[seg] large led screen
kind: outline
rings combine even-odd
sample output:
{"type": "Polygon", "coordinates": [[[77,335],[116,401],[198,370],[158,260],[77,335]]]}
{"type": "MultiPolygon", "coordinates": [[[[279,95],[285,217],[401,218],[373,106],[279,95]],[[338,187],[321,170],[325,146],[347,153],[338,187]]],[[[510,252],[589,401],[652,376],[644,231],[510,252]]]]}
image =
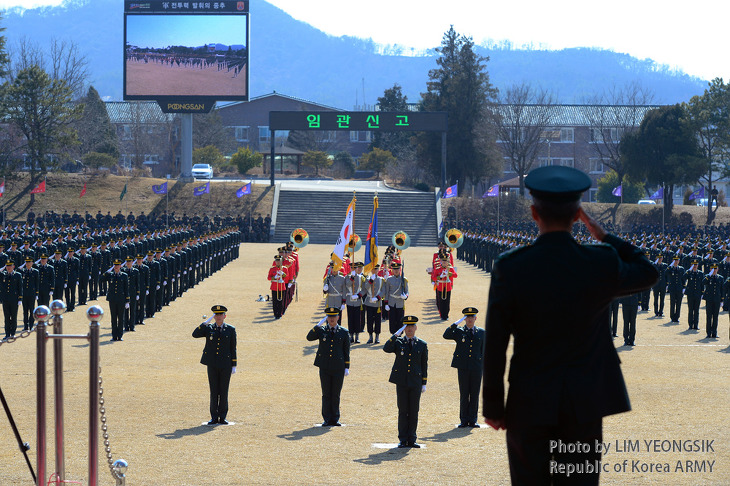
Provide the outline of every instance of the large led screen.
{"type": "Polygon", "coordinates": [[[134,14],[128,13],[125,17],[124,81],[124,98],[128,100],[158,100],[203,98],[224,101],[248,101],[249,85],[248,15],[226,14],[148,13],[134,14]]]}

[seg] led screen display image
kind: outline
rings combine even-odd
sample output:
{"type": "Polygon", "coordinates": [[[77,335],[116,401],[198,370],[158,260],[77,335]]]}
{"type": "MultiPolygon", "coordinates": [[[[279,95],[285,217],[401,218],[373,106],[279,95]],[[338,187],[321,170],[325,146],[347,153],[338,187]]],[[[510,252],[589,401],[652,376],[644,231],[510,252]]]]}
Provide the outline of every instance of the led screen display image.
{"type": "Polygon", "coordinates": [[[225,101],[248,101],[248,68],[249,64],[248,39],[248,15],[212,14],[155,14],[147,13],[138,15],[131,14],[125,15],[124,84],[124,98],[128,100],[146,100],[178,98],[204,98],[225,101]]]}

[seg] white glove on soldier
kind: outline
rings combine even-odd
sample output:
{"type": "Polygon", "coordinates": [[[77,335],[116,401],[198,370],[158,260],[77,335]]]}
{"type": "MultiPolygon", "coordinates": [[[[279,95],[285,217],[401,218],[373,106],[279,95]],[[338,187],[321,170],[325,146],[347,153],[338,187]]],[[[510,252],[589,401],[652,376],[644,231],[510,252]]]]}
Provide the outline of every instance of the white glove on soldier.
{"type": "Polygon", "coordinates": [[[349,370],[347,367],[344,371],[344,376],[349,376],[349,370]]]}

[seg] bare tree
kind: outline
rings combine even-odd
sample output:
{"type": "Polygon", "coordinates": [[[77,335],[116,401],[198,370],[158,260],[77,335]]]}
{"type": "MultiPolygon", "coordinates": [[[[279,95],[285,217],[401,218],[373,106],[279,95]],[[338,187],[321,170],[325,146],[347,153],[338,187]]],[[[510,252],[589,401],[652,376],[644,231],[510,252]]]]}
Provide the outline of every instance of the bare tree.
{"type": "Polygon", "coordinates": [[[46,48],[23,37],[17,41],[14,47],[10,49],[11,67],[8,80],[13,81],[18,72],[29,68],[34,65],[39,67],[46,72],[54,80],[62,80],[71,91],[73,99],[78,99],[86,94],[89,75],[88,62],[85,56],[79,52],[78,46],[71,41],[53,39],[50,47],[46,48]]]}
{"type": "Polygon", "coordinates": [[[506,89],[499,99],[499,103],[492,106],[492,114],[498,138],[499,143],[505,156],[508,160],[512,171],[516,172],[519,178],[520,192],[521,197],[525,194],[524,178],[532,168],[543,144],[547,143],[546,134],[546,129],[554,125],[553,121],[555,114],[555,100],[553,95],[545,90],[534,88],[530,84],[522,83],[506,89]]]}
{"type": "MultiPolygon", "coordinates": [[[[590,128],[588,133],[590,146],[594,153],[589,162],[595,166],[589,167],[589,171],[603,171],[607,169],[614,170],[618,176],[618,184],[622,185],[626,173],[619,150],[622,137],[638,129],[648,110],[658,107],[650,106],[654,99],[653,92],[636,81],[619,88],[615,87],[603,93],[590,97],[586,101],[587,105],[585,111],[590,128]]],[[[619,198],[611,212],[614,223],[620,202],[619,198]]]]}

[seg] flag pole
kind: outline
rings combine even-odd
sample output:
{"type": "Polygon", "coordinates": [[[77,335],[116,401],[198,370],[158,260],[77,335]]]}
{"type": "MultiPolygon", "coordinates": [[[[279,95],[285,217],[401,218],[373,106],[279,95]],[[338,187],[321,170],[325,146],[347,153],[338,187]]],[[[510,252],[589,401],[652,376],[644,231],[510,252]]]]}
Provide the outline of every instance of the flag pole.
{"type": "MultiPolygon", "coordinates": [[[[169,227],[169,184],[166,187],[166,229],[170,228],[169,227]]],[[[169,177],[168,176],[167,183],[169,183],[169,177]]]]}

